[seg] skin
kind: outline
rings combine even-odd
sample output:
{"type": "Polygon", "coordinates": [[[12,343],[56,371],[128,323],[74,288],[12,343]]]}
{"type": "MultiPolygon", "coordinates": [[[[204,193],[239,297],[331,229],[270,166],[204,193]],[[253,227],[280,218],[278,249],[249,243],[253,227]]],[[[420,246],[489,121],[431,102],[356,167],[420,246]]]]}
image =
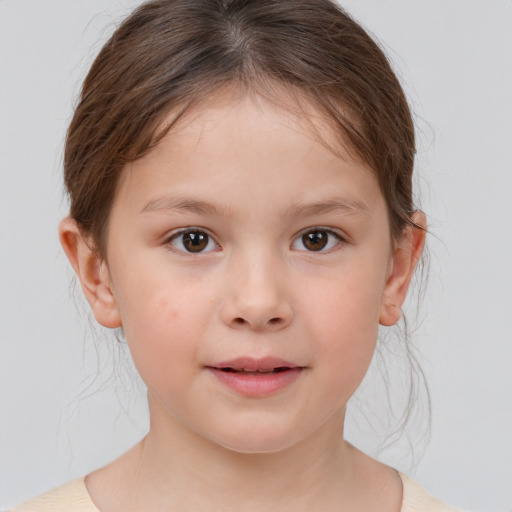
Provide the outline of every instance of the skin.
{"type": "MultiPolygon", "coordinates": [[[[148,388],[151,424],[148,436],[122,458],[87,476],[86,485],[99,510],[277,510],[285,507],[300,510],[400,510],[402,485],[395,471],[362,454],[342,439],[346,403],[363,379],[374,352],[379,324],[391,325],[396,322],[425,239],[423,230],[407,228],[401,240],[391,241],[386,205],[372,171],[341,148],[336,157],[318,137],[335,144],[321,117],[313,116],[316,131],[302,118],[255,95],[232,102],[216,97],[179,123],[149,155],[125,167],[109,219],[106,259],[97,256],[92,241],[81,235],[74,220],[65,218],[60,227],[61,240],[99,324],[112,328],[122,326],[136,366],[148,388]],[[294,382],[268,397],[241,396],[221,383],[206,367],[241,356],[281,358],[304,368],[294,382]],[[187,253],[180,230],[192,228],[209,236],[204,252],[187,253]],[[303,234],[321,232],[329,240],[325,248],[313,252],[304,243],[303,234]]],[[[424,225],[424,215],[416,213],[413,220],[424,225]]]]}

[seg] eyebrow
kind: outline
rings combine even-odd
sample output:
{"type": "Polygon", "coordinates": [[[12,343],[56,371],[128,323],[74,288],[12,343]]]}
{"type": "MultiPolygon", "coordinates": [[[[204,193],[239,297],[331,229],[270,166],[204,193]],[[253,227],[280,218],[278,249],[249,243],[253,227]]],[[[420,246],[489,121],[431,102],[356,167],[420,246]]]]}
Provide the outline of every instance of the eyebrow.
{"type": "Polygon", "coordinates": [[[369,215],[371,209],[364,202],[354,199],[350,199],[336,197],[319,202],[298,204],[293,205],[285,211],[283,217],[287,218],[300,217],[307,217],[329,213],[335,211],[341,211],[347,214],[365,215],[369,215]]]}
{"type": "Polygon", "coordinates": [[[158,198],[147,203],[141,211],[141,213],[157,211],[173,211],[204,215],[209,215],[229,217],[233,216],[234,212],[230,209],[204,201],[182,196],[167,196],[158,198]]]}
{"type": "MultiPolygon", "coordinates": [[[[236,215],[236,210],[219,205],[185,196],[165,196],[153,200],[147,203],[141,211],[141,213],[157,211],[171,211],[203,215],[209,215],[221,217],[232,217],[236,215]]],[[[353,215],[369,215],[370,209],[364,202],[354,199],[350,199],[335,197],[318,202],[310,203],[299,203],[291,205],[282,215],[284,219],[299,217],[307,217],[320,215],[336,211],[340,211],[346,214],[353,215]]]]}

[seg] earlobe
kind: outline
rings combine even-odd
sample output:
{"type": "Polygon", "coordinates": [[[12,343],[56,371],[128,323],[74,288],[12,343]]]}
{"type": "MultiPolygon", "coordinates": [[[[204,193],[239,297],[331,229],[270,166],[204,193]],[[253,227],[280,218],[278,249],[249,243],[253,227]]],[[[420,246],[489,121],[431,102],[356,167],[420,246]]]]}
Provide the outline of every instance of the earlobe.
{"type": "Polygon", "coordinates": [[[84,237],[74,219],[67,217],[60,222],[59,229],[59,235],[62,246],[69,260],[79,279],[84,294],[92,309],[96,319],[101,325],[111,328],[116,328],[122,326],[118,306],[111,285],[110,277],[106,261],[94,250],[93,241],[84,237]]]}
{"type": "Polygon", "coordinates": [[[414,272],[423,250],[426,232],[426,218],[422,211],[413,212],[412,218],[413,222],[419,227],[408,226],[403,236],[398,242],[395,248],[394,253],[384,291],[380,309],[379,321],[381,325],[388,326],[394,325],[400,318],[402,305],[406,297],[414,272]]]}

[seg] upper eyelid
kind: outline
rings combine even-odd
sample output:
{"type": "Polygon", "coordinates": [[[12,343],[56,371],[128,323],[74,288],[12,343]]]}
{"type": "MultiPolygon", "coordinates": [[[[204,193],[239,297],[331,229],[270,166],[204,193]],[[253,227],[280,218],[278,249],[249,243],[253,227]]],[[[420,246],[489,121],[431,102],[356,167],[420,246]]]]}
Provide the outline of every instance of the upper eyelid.
{"type": "Polygon", "coordinates": [[[345,245],[349,243],[347,237],[340,231],[336,229],[328,227],[318,226],[314,226],[301,230],[293,239],[290,248],[293,249],[294,244],[298,242],[305,234],[310,233],[317,231],[323,231],[336,238],[336,244],[332,247],[326,250],[310,251],[306,249],[299,249],[299,252],[303,252],[315,254],[328,254],[335,251],[340,249],[339,245],[345,245]]]}
{"type": "Polygon", "coordinates": [[[178,228],[166,234],[164,238],[168,241],[180,235],[185,234],[191,232],[201,232],[206,234],[210,237],[216,241],[216,237],[212,234],[210,230],[201,227],[191,226],[193,227],[178,228]]]}
{"type": "MultiPolygon", "coordinates": [[[[192,232],[200,232],[206,234],[215,244],[220,250],[222,247],[217,240],[217,239],[207,228],[193,227],[179,228],[165,235],[163,239],[164,245],[173,245],[170,243],[181,235],[192,232]]],[[[192,252],[183,251],[176,249],[188,255],[192,255],[207,254],[214,251],[200,251],[196,253],[192,252]]]]}
{"type": "MultiPolygon", "coordinates": [[[[310,226],[299,231],[292,239],[292,243],[293,243],[305,234],[309,232],[318,231],[324,231],[334,236],[343,242],[348,242],[348,237],[341,231],[332,227],[320,226],[310,226]]],[[[189,226],[191,227],[178,228],[167,234],[164,237],[166,243],[179,236],[191,232],[203,232],[213,239],[220,248],[221,246],[216,237],[209,229],[197,226],[189,226]]]]}
{"type": "Polygon", "coordinates": [[[293,240],[295,240],[307,233],[317,231],[324,231],[337,237],[342,241],[347,241],[347,237],[344,233],[337,229],[329,227],[321,226],[314,226],[312,227],[306,228],[298,232],[298,233],[293,240]]]}

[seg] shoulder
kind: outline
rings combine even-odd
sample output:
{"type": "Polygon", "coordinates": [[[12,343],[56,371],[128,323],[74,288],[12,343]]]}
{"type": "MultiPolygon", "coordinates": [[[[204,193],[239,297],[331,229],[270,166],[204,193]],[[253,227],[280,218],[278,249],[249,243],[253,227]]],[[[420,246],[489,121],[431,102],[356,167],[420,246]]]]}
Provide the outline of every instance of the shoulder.
{"type": "Polygon", "coordinates": [[[84,477],[81,477],[30,500],[20,504],[11,509],[9,512],[100,512],[93,503],[86,489],[84,477]]]}
{"type": "Polygon", "coordinates": [[[401,512],[461,512],[456,509],[441,502],[441,501],[427,493],[420,484],[412,480],[405,475],[401,473],[400,474],[403,484],[403,499],[401,512]]]}

